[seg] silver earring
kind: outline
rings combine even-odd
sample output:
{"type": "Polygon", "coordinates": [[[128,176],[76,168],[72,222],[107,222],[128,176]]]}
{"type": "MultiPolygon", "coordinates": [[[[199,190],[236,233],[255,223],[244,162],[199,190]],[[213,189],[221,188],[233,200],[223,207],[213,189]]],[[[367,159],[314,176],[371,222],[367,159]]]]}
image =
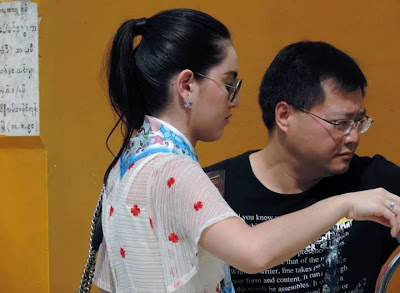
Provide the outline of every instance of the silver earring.
{"type": "Polygon", "coordinates": [[[187,98],[184,102],[184,107],[190,109],[192,106],[192,101],[188,99],[187,98]]]}

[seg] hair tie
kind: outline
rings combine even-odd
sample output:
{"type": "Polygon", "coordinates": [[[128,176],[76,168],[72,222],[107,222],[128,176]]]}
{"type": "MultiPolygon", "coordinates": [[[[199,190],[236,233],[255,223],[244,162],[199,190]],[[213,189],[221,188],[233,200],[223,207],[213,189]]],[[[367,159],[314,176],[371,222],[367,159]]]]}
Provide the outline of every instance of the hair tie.
{"type": "Polygon", "coordinates": [[[146,30],[147,18],[141,18],[136,20],[134,28],[136,31],[137,35],[142,35],[144,34],[146,30]]]}

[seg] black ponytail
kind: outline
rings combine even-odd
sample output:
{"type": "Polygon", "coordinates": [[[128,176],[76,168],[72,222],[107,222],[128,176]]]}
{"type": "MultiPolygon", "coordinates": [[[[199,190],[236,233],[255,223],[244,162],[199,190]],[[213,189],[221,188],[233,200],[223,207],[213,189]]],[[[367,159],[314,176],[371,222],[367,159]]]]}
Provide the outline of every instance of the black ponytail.
{"type": "Polygon", "coordinates": [[[119,117],[117,122],[108,136],[106,142],[108,148],[108,142],[112,134],[119,123],[122,123],[122,129],[123,141],[122,146],[105,173],[104,181],[105,183],[109,173],[121,155],[123,151],[127,146],[130,138],[134,130],[138,128],[144,116],[144,102],[141,96],[136,93],[137,88],[133,84],[135,81],[135,73],[136,67],[134,55],[136,51],[133,47],[135,37],[140,36],[144,31],[143,27],[144,23],[143,19],[137,20],[130,20],[123,23],[116,33],[110,51],[107,67],[108,89],[111,105],[119,117]],[[135,104],[134,108],[131,107],[131,103],[135,104]],[[136,123],[132,125],[134,119],[136,123]]]}

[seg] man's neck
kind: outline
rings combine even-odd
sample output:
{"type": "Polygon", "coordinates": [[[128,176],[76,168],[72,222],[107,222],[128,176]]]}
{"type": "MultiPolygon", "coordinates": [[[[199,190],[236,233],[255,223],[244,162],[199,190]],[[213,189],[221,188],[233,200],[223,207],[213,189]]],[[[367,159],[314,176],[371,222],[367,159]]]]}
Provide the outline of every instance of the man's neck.
{"type": "Polygon", "coordinates": [[[308,190],[314,186],[323,179],[312,174],[313,172],[301,163],[296,161],[293,157],[288,154],[280,147],[275,146],[274,143],[269,143],[267,147],[250,155],[250,162],[253,172],[259,181],[267,188],[277,193],[284,194],[294,194],[303,192],[308,190]]]}

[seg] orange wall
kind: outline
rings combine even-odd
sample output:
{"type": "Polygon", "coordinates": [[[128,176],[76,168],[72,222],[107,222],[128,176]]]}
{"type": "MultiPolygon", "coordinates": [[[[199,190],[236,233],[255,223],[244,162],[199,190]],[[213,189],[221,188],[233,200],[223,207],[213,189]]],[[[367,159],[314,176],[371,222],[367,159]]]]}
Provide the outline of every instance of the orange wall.
{"type": "Polygon", "coordinates": [[[8,137],[0,136],[0,181],[1,185],[0,198],[1,203],[0,222],[0,251],[2,251],[2,258],[0,268],[0,292],[18,292],[44,293],[49,292],[49,265],[47,183],[47,152],[40,137],[8,137]]]}
{"type": "MultiPolygon", "coordinates": [[[[292,42],[306,39],[328,41],[357,58],[369,81],[366,103],[369,115],[375,119],[373,127],[363,138],[358,153],[371,155],[378,152],[400,165],[399,141],[400,125],[397,121],[400,110],[397,85],[400,74],[400,40],[398,36],[400,29],[400,2],[392,0],[378,2],[361,0],[328,2],[324,1],[268,0],[239,1],[183,0],[168,1],[164,0],[145,1],[127,0],[89,0],[85,1],[71,0],[42,0],[39,4],[39,14],[42,18],[39,36],[40,50],[41,138],[48,153],[47,175],[48,186],[50,292],[72,292],[77,289],[86,255],[91,215],[101,186],[103,173],[111,157],[104,145],[105,138],[112,126],[114,119],[99,81],[100,66],[108,41],[121,22],[127,19],[153,15],[160,10],[176,7],[188,7],[203,10],[217,17],[231,29],[238,54],[240,75],[244,80],[241,92],[241,107],[236,111],[223,139],[214,143],[198,143],[197,150],[204,166],[250,149],[263,147],[268,139],[266,131],[262,124],[257,104],[258,85],[266,68],[280,48],[292,42]]],[[[46,153],[44,147],[22,150],[17,147],[3,148],[0,143],[0,171],[7,174],[4,180],[10,205],[22,204],[29,186],[19,179],[27,169],[34,179],[29,190],[33,198],[42,200],[33,205],[42,216],[44,201],[39,195],[45,194],[44,179],[46,153]]],[[[18,251],[28,260],[39,258],[35,263],[41,268],[33,267],[36,272],[46,274],[47,255],[32,249],[19,250],[15,247],[10,250],[15,255],[18,251]]],[[[44,241],[46,234],[43,230],[45,219],[33,220],[36,213],[26,207],[22,210],[28,215],[29,230],[39,236],[34,241],[44,241]]],[[[17,216],[8,229],[10,235],[21,227],[17,216]]],[[[36,282],[39,275],[32,274],[27,285],[36,282]]],[[[19,274],[10,270],[8,274],[16,281],[19,274]]],[[[119,143],[117,136],[113,141],[114,147],[119,143]]],[[[23,242],[17,234],[15,241],[23,242]]]]}
{"type": "Polygon", "coordinates": [[[0,199],[2,208],[0,214],[0,251],[2,251],[2,258],[0,268],[0,283],[2,292],[27,292],[27,287],[31,293],[44,293],[49,292],[49,276],[47,202],[47,164],[46,151],[39,138],[12,138],[0,137],[0,166],[1,186],[0,199]]]}

